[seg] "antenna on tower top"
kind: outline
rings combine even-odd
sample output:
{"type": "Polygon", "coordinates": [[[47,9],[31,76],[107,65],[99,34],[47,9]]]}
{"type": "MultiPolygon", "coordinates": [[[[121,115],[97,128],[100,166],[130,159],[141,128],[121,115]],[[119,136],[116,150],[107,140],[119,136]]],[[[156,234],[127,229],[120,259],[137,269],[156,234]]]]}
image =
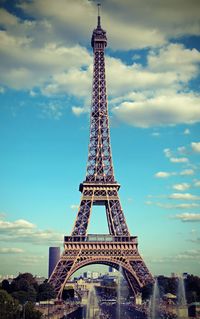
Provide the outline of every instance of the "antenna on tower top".
{"type": "Polygon", "coordinates": [[[101,4],[99,3],[97,4],[98,10],[98,23],[97,27],[99,27],[100,29],[101,25],[101,21],[100,12],[100,8],[101,4]]]}

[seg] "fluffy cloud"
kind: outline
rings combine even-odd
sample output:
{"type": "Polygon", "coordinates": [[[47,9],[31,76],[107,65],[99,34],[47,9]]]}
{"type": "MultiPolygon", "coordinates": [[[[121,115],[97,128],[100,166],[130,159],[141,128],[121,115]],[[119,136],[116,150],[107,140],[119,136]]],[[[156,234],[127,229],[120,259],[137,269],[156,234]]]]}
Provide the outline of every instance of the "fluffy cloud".
{"type": "Polygon", "coordinates": [[[200,142],[192,142],[191,145],[193,151],[199,153],[200,153],[200,142]]]}
{"type": "MultiPolygon", "coordinates": [[[[161,171],[157,172],[154,176],[157,178],[166,178],[172,176],[178,175],[178,173],[174,172],[170,172],[161,171]]],[[[190,176],[195,174],[195,173],[194,169],[186,169],[182,170],[179,174],[181,176],[190,176]]]]}
{"type": "MultiPolygon", "coordinates": [[[[185,49],[181,44],[171,44],[158,50],[152,50],[147,57],[147,66],[144,68],[137,64],[125,67],[121,62],[115,60],[110,62],[113,67],[109,73],[112,79],[113,84],[119,80],[118,84],[121,88],[117,89],[125,94],[122,90],[123,86],[122,81],[126,84],[126,90],[139,90],[143,89],[142,93],[137,91],[127,94],[121,102],[114,105],[113,112],[120,120],[134,126],[144,127],[171,125],[186,123],[190,124],[199,122],[200,118],[200,112],[199,108],[200,98],[199,94],[190,93],[186,93],[181,90],[190,80],[198,75],[198,64],[200,61],[200,53],[196,50],[185,49]],[[184,57],[179,64],[180,56],[184,57]],[[175,89],[170,91],[169,87],[175,89]],[[115,69],[119,70],[116,73],[115,69]],[[117,73],[120,75],[118,78],[117,73]]],[[[182,162],[187,162],[187,158],[171,158],[171,161],[175,163],[182,162]]],[[[111,86],[111,93],[112,91],[112,83],[111,86]]]]}
{"type": "Polygon", "coordinates": [[[172,157],[172,153],[170,149],[169,148],[165,148],[163,151],[166,157],[168,158],[172,157]]]}
{"type": "Polygon", "coordinates": [[[66,47],[58,45],[55,43],[51,43],[45,44],[39,48],[34,47],[30,39],[21,37],[17,38],[8,34],[6,31],[0,31],[0,37],[1,47],[0,52],[1,62],[1,69],[0,81],[5,85],[17,89],[30,89],[34,87],[44,88],[46,83],[50,82],[52,75],[56,76],[54,82],[59,83],[59,79],[62,83],[62,72],[67,71],[74,67],[79,68],[86,65],[91,62],[91,58],[86,49],[77,45],[73,47],[66,47]]]}
{"type": "Polygon", "coordinates": [[[190,188],[190,184],[186,183],[179,183],[181,184],[177,184],[173,185],[173,189],[180,191],[184,191],[190,188]]]}
{"type": "Polygon", "coordinates": [[[162,171],[157,172],[154,176],[157,178],[167,178],[175,174],[175,173],[166,172],[162,171]]]}
{"type": "Polygon", "coordinates": [[[184,213],[182,214],[178,214],[174,216],[171,216],[171,218],[179,219],[180,220],[184,222],[200,222],[200,214],[190,213],[184,213]]]}
{"type": "MultiPolygon", "coordinates": [[[[130,13],[133,3],[127,0],[127,6],[117,0],[113,0],[113,6],[111,11],[110,3],[104,3],[103,18],[106,27],[110,30],[111,46],[114,47],[118,43],[120,48],[126,48],[152,46],[160,47],[147,51],[147,62],[145,66],[141,65],[137,58],[137,63],[126,64],[117,58],[107,56],[107,80],[113,112],[117,118],[131,125],[142,127],[173,125],[183,123],[193,124],[200,121],[199,95],[185,90],[190,80],[194,79],[198,74],[198,64],[200,60],[200,53],[195,49],[186,49],[182,44],[165,44],[169,35],[180,36],[183,32],[196,34],[199,18],[195,12],[196,5],[194,0],[192,9],[194,18],[189,19],[185,11],[187,6],[183,8],[176,20],[178,26],[176,30],[173,20],[173,28],[165,32],[168,25],[164,23],[163,16],[160,5],[156,4],[156,10],[152,10],[148,4],[150,16],[144,15],[145,0],[142,4],[137,0],[134,4],[134,9],[130,13]],[[155,23],[160,27],[155,30],[155,23]],[[123,5],[123,10],[117,10],[123,5]]],[[[3,28],[0,32],[1,47],[0,52],[1,65],[0,70],[0,82],[5,86],[20,90],[24,88],[33,92],[36,87],[39,92],[45,95],[65,95],[79,97],[84,104],[91,92],[92,74],[92,55],[84,46],[88,41],[88,36],[93,28],[96,18],[96,7],[93,3],[80,0],[75,2],[60,0],[56,3],[52,0],[48,1],[48,6],[44,6],[43,1],[38,0],[30,2],[21,1],[18,5],[27,14],[27,20],[21,20],[5,10],[1,11],[3,28]],[[81,19],[85,15],[89,19],[81,19]]],[[[86,112],[88,108],[73,107],[72,111],[76,116],[86,112]]],[[[175,163],[186,161],[188,159],[175,157],[170,160],[175,163]]],[[[165,9],[169,12],[173,12],[175,4],[171,2],[165,9]]]]}
{"type": "MultiPolygon", "coordinates": [[[[166,157],[169,158],[170,162],[175,163],[184,163],[188,162],[188,158],[184,157],[173,157],[171,150],[169,148],[165,148],[167,149],[163,149],[165,150],[163,151],[166,157]]],[[[179,152],[182,151],[184,150],[182,149],[186,150],[184,149],[186,148],[182,147],[180,149],[179,147],[179,152]]]]}
{"type": "Polygon", "coordinates": [[[196,187],[200,187],[200,180],[195,180],[194,185],[196,187]]]}
{"type": "Polygon", "coordinates": [[[191,134],[189,129],[185,129],[183,133],[185,135],[190,135],[191,134]]]}
{"type": "Polygon", "coordinates": [[[0,228],[2,232],[5,231],[17,231],[21,229],[28,230],[30,230],[36,228],[36,225],[33,224],[28,221],[21,219],[20,219],[13,222],[5,221],[0,220],[0,228]]]}
{"type": "Polygon", "coordinates": [[[177,148],[178,152],[181,154],[186,154],[187,152],[187,150],[185,146],[181,146],[177,148]]]}
{"type": "Polygon", "coordinates": [[[72,113],[73,111],[74,115],[79,116],[87,111],[84,109],[86,108],[73,106],[72,109],[72,113]]]}
{"type": "Polygon", "coordinates": [[[193,260],[197,262],[199,260],[200,256],[200,250],[199,250],[191,249],[193,250],[188,250],[184,252],[180,253],[175,256],[175,260],[178,261],[183,260],[187,261],[185,260],[193,260]]]}
{"type": "Polygon", "coordinates": [[[200,101],[200,97],[192,94],[179,93],[181,94],[165,95],[160,95],[149,99],[145,99],[141,101],[124,102],[120,105],[114,108],[113,113],[122,121],[134,126],[148,128],[146,127],[157,126],[172,125],[184,123],[188,123],[192,124],[200,121],[200,111],[199,107],[200,101]]]}
{"type": "Polygon", "coordinates": [[[183,251],[178,253],[175,255],[167,256],[156,258],[150,259],[150,262],[155,263],[160,263],[162,264],[171,263],[169,264],[174,263],[187,262],[187,261],[189,262],[194,261],[195,263],[199,260],[200,256],[200,250],[191,249],[189,250],[183,251]]]}
{"type": "Polygon", "coordinates": [[[6,90],[2,87],[0,87],[0,94],[3,94],[5,91],[6,90]]]}
{"type": "Polygon", "coordinates": [[[194,175],[194,173],[195,173],[193,169],[186,169],[180,172],[181,177],[182,176],[194,175]]]}
{"type": "Polygon", "coordinates": [[[83,70],[75,68],[70,68],[67,72],[56,74],[58,75],[53,76],[51,82],[42,89],[42,93],[46,95],[64,94],[72,95],[78,97],[83,97],[87,98],[90,94],[92,90],[91,87],[92,80],[92,76],[91,67],[90,67],[85,70],[83,70]]]}
{"type": "Polygon", "coordinates": [[[54,101],[55,102],[44,103],[39,105],[41,112],[41,116],[42,116],[55,119],[56,120],[60,119],[62,117],[63,113],[64,107],[60,102],[54,101]]]}
{"type": "Polygon", "coordinates": [[[185,203],[173,205],[172,204],[160,203],[156,203],[156,206],[163,208],[170,209],[182,209],[180,210],[184,209],[182,210],[187,209],[193,209],[199,207],[200,207],[200,205],[195,203],[185,203]]]}
{"type": "MultiPolygon", "coordinates": [[[[177,37],[187,34],[192,34],[196,35],[200,33],[199,28],[199,6],[197,1],[193,0],[188,3],[184,1],[184,5],[181,0],[175,1],[168,1],[163,8],[163,3],[157,2],[150,0],[147,5],[146,1],[142,1],[138,0],[134,1],[126,0],[122,2],[118,0],[112,0],[103,4],[102,13],[103,26],[109,30],[109,35],[111,47],[128,49],[159,45],[165,43],[168,38],[177,37]],[[176,20],[174,17],[174,12],[176,12],[176,20]],[[163,16],[163,10],[165,13],[163,16]]],[[[48,6],[45,6],[42,0],[28,2],[22,1],[20,6],[26,13],[35,18],[42,20],[46,19],[51,26],[51,32],[57,35],[58,38],[63,40],[66,35],[66,29],[70,29],[72,34],[71,37],[67,36],[68,41],[80,41],[84,42],[85,38],[94,26],[96,18],[96,3],[80,0],[76,1],[70,0],[66,1],[62,0],[55,1],[51,0],[48,1],[48,6]],[[88,17],[85,19],[82,17],[88,17]]]]}
{"type": "Polygon", "coordinates": [[[62,235],[51,230],[42,230],[38,229],[36,225],[33,224],[28,221],[22,219],[11,222],[11,221],[0,220],[0,238],[2,242],[8,242],[12,241],[17,242],[23,242],[37,244],[45,245],[48,244],[57,244],[62,242],[62,235]]]}
{"type": "Polygon", "coordinates": [[[189,203],[173,204],[157,202],[153,202],[149,201],[145,203],[148,205],[153,205],[157,206],[161,208],[173,210],[174,209],[183,210],[188,209],[186,210],[191,209],[195,209],[199,207],[200,207],[200,204],[194,203],[189,203]]]}
{"type": "Polygon", "coordinates": [[[176,157],[171,157],[170,160],[172,163],[185,163],[189,161],[188,158],[184,157],[174,158],[176,157]]]}
{"type": "Polygon", "coordinates": [[[24,252],[24,250],[19,248],[15,248],[14,247],[10,248],[0,248],[0,254],[20,254],[24,252]]]}
{"type": "Polygon", "coordinates": [[[191,78],[197,75],[198,71],[196,64],[200,62],[200,52],[195,49],[189,50],[191,49],[185,49],[183,45],[177,44],[171,44],[164,47],[159,50],[157,55],[155,51],[150,52],[148,57],[148,61],[149,69],[155,72],[168,72],[172,71],[173,73],[176,69],[176,73],[180,80],[186,82],[191,78]]]}
{"type": "Polygon", "coordinates": [[[79,206],[80,205],[73,204],[69,207],[73,210],[78,210],[79,206]]]}
{"type": "Polygon", "coordinates": [[[170,195],[169,194],[169,199],[182,200],[200,200],[200,196],[193,195],[189,193],[174,193],[170,195]]]}
{"type": "Polygon", "coordinates": [[[46,256],[42,255],[27,255],[27,253],[25,257],[22,257],[22,256],[18,258],[17,263],[23,266],[23,265],[28,266],[37,265],[46,264],[46,256]]]}
{"type": "Polygon", "coordinates": [[[18,21],[17,17],[9,13],[9,12],[2,8],[0,8],[0,21],[1,25],[8,26],[16,26],[18,22],[18,21]]]}

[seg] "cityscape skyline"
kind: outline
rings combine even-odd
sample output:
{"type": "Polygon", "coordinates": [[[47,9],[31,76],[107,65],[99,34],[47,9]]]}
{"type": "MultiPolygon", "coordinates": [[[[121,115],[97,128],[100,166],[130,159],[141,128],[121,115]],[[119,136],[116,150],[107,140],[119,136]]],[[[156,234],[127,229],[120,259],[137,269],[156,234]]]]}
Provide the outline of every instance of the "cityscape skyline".
{"type": "MultiPolygon", "coordinates": [[[[153,11],[143,0],[141,8],[138,1],[121,3],[117,0],[102,3],[102,26],[107,32],[109,46],[106,52],[106,69],[111,129],[111,142],[116,179],[122,186],[119,193],[124,212],[131,234],[139,237],[139,251],[153,274],[192,273],[199,275],[200,255],[199,245],[200,169],[199,162],[200,150],[199,65],[200,59],[198,2],[193,0],[189,5],[186,0],[180,10],[176,12],[179,1],[167,4],[164,9],[157,1],[153,11]],[[176,19],[168,14],[175,10],[176,19]],[[150,15],[145,19],[147,10],[150,15]]],[[[2,178],[0,189],[1,214],[0,227],[2,264],[1,269],[2,274],[28,271],[41,275],[47,274],[49,246],[62,245],[64,235],[70,234],[76,215],[80,198],[77,185],[85,179],[89,130],[89,118],[92,77],[92,51],[89,44],[92,31],[96,26],[96,4],[88,1],[67,1],[49,2],[46,8],[40,0],[15,2],[4,1],[0,10],[1,32],[0,66],[1,134],[0,145],[2,152],[0,163],[0,174],[2,178]]],[[[94,207],[89,233],[108,233],[105,213],[94,207]]]]}

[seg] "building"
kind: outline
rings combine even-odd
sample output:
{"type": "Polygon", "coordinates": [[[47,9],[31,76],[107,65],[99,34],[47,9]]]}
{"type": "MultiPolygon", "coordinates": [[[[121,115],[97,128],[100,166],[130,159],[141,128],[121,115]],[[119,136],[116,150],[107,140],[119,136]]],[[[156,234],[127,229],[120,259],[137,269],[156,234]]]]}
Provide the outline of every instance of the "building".
{"type": "Polygon", "coordinates": [[[60,247],[49,247],[49,262],[48,277],[50,278],[51,275],[56,265],[60,258],[60,247]]]}

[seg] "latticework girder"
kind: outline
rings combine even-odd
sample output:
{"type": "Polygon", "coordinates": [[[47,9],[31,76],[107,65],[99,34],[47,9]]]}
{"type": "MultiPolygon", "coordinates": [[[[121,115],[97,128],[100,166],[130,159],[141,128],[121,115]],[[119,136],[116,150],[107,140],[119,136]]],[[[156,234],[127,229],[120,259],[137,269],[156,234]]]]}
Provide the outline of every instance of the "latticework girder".
{"type": "Polygon", "coordinates": [[[121,206],[117,190],[117,186],[97,185],[90,185],[84,186],[83,184],[82,197],[79,209],[74,228],[72,232],[72,236],[78,235],[82,236],[87,234],[87,229],[93,205],[99,204],[100,205],[105,206],[106,210],[107,222],[108,220],[109,233],[118,236],[128,236],[129,234],[128,228],[125,219],[121,206]]]}

